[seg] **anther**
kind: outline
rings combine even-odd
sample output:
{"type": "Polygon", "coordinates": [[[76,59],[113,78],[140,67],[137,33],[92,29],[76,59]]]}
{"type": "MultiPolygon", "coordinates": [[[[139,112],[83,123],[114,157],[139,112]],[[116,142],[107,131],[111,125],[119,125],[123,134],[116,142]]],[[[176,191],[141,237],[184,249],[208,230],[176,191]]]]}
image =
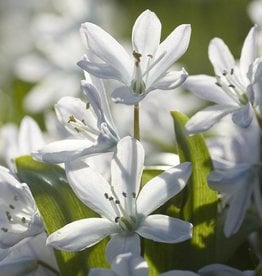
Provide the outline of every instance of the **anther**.
{"type": "Polygon", "coordinates": [[[70,115],[68,121],[68,123],[75,122],[77,122],[74,116],[72,115],[70,115]]]}
{"type": "Polygon", "coordinates": [[[234,74],[234,70],[235,69],[231,68],[230,73],[232,76],[234,74]]]}
{"type": "Polygon", "coordinates": [[[228,87],[232,88],[236,88],[233,84],[229,84],[228,87]]]}
{"type": "MultiPolygon", "coordinates": [[[[135,58],[137,63],[141,63],[140,62],[140,59],[142,55],[134,50],[133,53],[134,58],[135,58]]],[[[137,64],[137,65],[138,65],[139,64],[137,64]]]]}
{"type": "Polygon", "coordinates": [[[4,232],[8,232],[8,229],[3,227],[1,227],[1,230],[4,232]]]}
{"type": "Polygon", "coordinates": [[[9,206],[10,209],[15,209],[15,206],[11,204],[9,206]]]}
{"type": "Polygon", "coordinates": [[[118,224],[120,217],[116,217],[115,220],[116,224],[117,222],[118,224]]]}
{"type": "Polygon", "coordinates": [[[125,197],[127,197],[127,194],[124,192],[122,192],[122,195],[125,197]]]}
{"type": "Polygon", "coordinates": [[[9,222],[12,220],[12,217],[9,211],[6,211],[6,215],[9,222]]]}
{"type": "Polygon", "coordinates": [[[89,109],[90,107],[90,103],[88,101],[86,104],[86,109],[89,109]]]}
{"type": "Polygon", "coordinates": [[[120,201],[119,200],[115,200],[115,204],[120,204],[120,201]]]}
{"type": "Polygon", "coordinates": [[[78,132],[79,134],[80,130],[76,127],[73,128],[77,131],[75,132],[78,132]]]}
{"type": "Polygon", "coordinates": [[[111,195],[108,199],[111,201],[115,200],[114,199],[111,195]]]}
{"type": "Polygon", "coordinates": [[[22,223],[26,223],[26,218],[24,217],[21,218],[22,223]]]}
{"type": "Polygon", "coordinates": [[[86,123],[84,119],[82,119],[81,121],[86,127],[86,123]]]}
{"type": "Polygon", "coordinates": [[[109,199],[108,193],[105,193],[104,195],[106,199],[109,199]]]}
{"type": "Polygon", "coordinates": [[[220,83],[216,82],[215,84],[220,87],[222,87],[222,85],[220,83]]]}
{"type": "Polygon", "coordinates": [[[136,193],[134,192],[133,191],[132,196],[135,200],[136,196],[136,193]]]}
{"type": "Polygon", "coordinates": [[[13,197],[14,201],[18,201],[18,196],[16,195],[13,197]]]}
{"type": "Polygon", "coordinates": [[[222,73],[223,76],[226,76],[227,75],[227,71],[225,69],[222,73]]]}

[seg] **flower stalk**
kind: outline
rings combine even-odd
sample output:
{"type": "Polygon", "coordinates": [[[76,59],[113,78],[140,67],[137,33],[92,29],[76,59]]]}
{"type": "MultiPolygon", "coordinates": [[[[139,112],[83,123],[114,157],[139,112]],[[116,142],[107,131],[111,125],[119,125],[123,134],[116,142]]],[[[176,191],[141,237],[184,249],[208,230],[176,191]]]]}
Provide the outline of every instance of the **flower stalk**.
{"type": "Polygon", "coordinates": [[[136,140],[140,140],[140,132],[139,117],[139,103],[138,103],[134,105],[134,137],[136,140]]]}

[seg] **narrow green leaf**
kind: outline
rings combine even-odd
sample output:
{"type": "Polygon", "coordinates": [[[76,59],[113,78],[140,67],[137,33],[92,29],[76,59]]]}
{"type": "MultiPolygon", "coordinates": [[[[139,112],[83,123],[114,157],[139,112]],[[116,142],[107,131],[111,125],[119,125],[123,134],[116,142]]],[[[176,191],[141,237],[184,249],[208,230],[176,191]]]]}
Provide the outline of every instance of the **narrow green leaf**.
{"type": "Polygon", "coordinates": [[[217,193],[209,188],[207,184],[207,175],[212,169],[212,164],[208,150],[202,135],[198,134],[198,135],[189,136],[186,134],[184,126],[188,119],[184,114],[175,111],[171,113],[174,121],[175,131],[178,149],[178,152],[181,162],[191,161],[193,170],[191,178],[186,188],[186,197],[184,209],[184,218],[193,224],[193,236],[190,242],[190,250],[185,257],[188,261],[188,266],[186,267],[196,270],[205,265],[215,261],[215,251],[217,216],[217,193]]]}
{"type": "MultiPolygon", "coordinates": [[[[69,223],[84,218],[93,217],[97,217],[97,214],[84,205],[76,196],[67,182],[66,176],[64,171],[60,166],[35,161],[29,156],[23,156],[16,159],[17,173],[20,180],[28,184],[32,193],[45,224],[47,232],[49,234],[69,223]]],[[[87,275],[87,272],[90,267],[104,267],[108,266],[104,256],[105,245],[106,241],[103,241],[90,249],[79,252],[68,252],[55,250],[57,261],[62,275],[87,275]]]]}

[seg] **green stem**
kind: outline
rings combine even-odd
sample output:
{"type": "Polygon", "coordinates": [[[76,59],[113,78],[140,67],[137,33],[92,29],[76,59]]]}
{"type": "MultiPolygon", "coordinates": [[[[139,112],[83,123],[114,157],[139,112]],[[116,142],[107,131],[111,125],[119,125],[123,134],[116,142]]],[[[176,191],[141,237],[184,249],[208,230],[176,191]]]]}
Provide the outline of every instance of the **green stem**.
{"type": "Polygon", "coordinates": [[[60,275],[58,271],[46,263],[40,260],[38,260],[37,263],[42,266],[53,272],[55,275],[60,275]]]}
{"type": "Polygon", "coordinates": [[[139,105],[138,102],[135,106],[134,104],[134,138],[138,140],[140,140],[140,133],[139,118],[139,105]]]}

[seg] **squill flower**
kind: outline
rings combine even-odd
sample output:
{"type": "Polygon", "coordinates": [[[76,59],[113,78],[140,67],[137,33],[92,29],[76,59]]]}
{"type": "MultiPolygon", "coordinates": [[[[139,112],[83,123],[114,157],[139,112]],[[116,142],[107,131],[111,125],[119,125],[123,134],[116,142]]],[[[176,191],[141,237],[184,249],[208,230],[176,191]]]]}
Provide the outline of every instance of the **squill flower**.
{"type": "Polygon", "coordinates": [[[109,235],[111,238],[107,245],[106,252],[107,259],[110,262],[119,254],[130,252],[135,255],[140,255],[140,241],[139,236],[159,242],[168,243],[176,243],[181,242],[190,238],[192,231],[192,224],[176,218],[158,214],[148,215],[151,213],[183,189],[187,181],[191,174],[191,163],[186,162],[170,169],[164,172],[151,180],[139,191],[144,160],[144,151],[140,142],[130,137],[125,137],[119,141],[111,165],[111,183],[109,183],[99,174],[79,161],[66,163],[66,172],[70,185],[79,198],[90,208],[102,216],[101,217],[82,219],[66,225],[49,236],[47,240],[47,244],[56,248],[69,251],[80,251],[94,245],[109,235]]]}
{"type": "Polygon", "coordinates": [[[0,167],[0,185],[1,189],[0,208],[0,248],[5,249],[13,246],[25,238],[33,236],[38,234],[43,231],[43,224],[38,211],[34,200],[28,186],[24,183],[20,183],[10,172],[9,170],[3,167],[0,167]]]}
{"type": "Polygon", "coordinates": [[[216,77],[201,75],[192,76],[188,77],[184,85],[188,89],[201,98],[217,104],[208,107],[197,113],[186,123],[186,128],[189,133],[195,133],[207,130],[222,118],[228,114],[232,114],[232,119],[234,123],[243,128],[249,127],[254,115],[254,109],[261,110],[261,96],[254,90],[257,90],[256,86],[261,82],[262,62],[261,58],[256,58],[256,26],[251,28],[244,42],[239,63],[236,63],[229,49],[222,39],[216,38],[212,39],[209,45],[209,58],[213,65],[215,71],[216,77]]]}
{"type": "Polygon", "coordinates": [[[131,105],[138,103],[141,100],[151,91],[157,89],[168,90],[176,88],[184,82],[188,74],[185,70],[167,72],[172,64],[184,54],[188,47],[191,31],[191,26],[187,24],[180,25],[160,44],[161,28],[161,22],[155,14],[149,10],[145,10],[137,19],[133,27],[132,34],[132,44],[133,52],[131,55],[109,34],[95,24],[88,22],[81,25],[81,34],[88,50],[97,58],[97,62],[92,62],[85,56],[77,63],[82,69],[99,78],[108,79],[114,79],[120,81],[123,85],[115,90],[112,95],[113,101],[131,105]]]}
{"type": "Polygon", "coordinates": [[[38,151],[34,152],[34,156],[41,161],[55,163],[64,163],[64,162],[86,157],[90,155],[110,151],[116,144],[119,138],[108,110],[105,107],[103,95],[94,85],[83,80],[81,84],[84,94],[88,101],[87,104],[78,98],[70,97],[62,97],[55,106],[58,119],[65,127],[67,131],[72,135],[68,138],[48,144],[38,151]]]}

